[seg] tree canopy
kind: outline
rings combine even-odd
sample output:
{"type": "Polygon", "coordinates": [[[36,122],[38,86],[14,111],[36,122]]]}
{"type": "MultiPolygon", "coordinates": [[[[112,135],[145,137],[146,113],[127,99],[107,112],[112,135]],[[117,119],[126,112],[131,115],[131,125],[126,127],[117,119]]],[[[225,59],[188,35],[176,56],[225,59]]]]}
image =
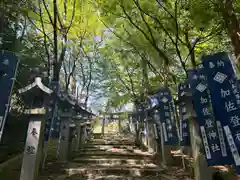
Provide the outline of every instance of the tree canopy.
{"type": "MultiPolygon", "coordinates": [[[[240,1],[224,0],[115,0],[98,0],[94,1],[82,0],[42,0],[10,1],[4,0],[1,5],[0,30],[0,49],[12,51],[19,55],[21,61],[18,71],[15,89],[21,88],[31,81],[29,74],[33,68],[38,67],[44,71],[49,80],[60,80],[62,89],[78,97],[79,102],[86,107],[92,106],[98,110],[107,105],[118,109],[129,102],[137,103],[145,101],[147,96],[155,93],[160,86],[169,86],[174,94],[177,89],[176,85],[187,77],[187,69],[197,67],[203,55],[221,51],[230,52],[235,58],[238,66],[240,59],[240,1]]],[[[13,103],[17,106],[21,105],[21,97],[15,92],[13,103]]]]}

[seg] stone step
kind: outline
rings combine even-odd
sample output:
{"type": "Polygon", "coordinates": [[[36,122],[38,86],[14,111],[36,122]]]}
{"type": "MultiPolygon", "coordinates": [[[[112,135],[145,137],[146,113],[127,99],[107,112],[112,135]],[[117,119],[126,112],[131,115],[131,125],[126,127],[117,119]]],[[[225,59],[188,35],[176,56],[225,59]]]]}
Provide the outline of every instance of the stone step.
{"type": "Polygon", "coordinates": [[[98,168],[100,167],[95,168],[85,167],[86,168],[82,168],[78,167],[80,168],[70,168],[66,170],[67,172],[70,176],[76,174],[87,175],[96,174],[107,175],[105,174],[118,175],[130,175],[134,177],[138,177],[150,175],[156,175],[162,172],[164,170],[161,168],[138,168],[120,167],[106,167],[98,168]]]}
{"type": "Polygon", "coordinates": [[[129,142],[134,142],[134,139],[127,138],[123,138],[109,137],[104,137],[102,138],[93,138],[92,141],[101,141],[99,142],[104,141],[117,141],[120,142],[118,141],[129,142]]]}
{"type": "Polygon", "coordinates": [[[105,151],[107,152],[77,152],[75,153],[75,157],[81,157],[98,156],[102,156],[111,157],[113,158],[118,156],[119,157],[137,158],[141,158],[139,157],[146,158],[144,157],[149,158],[153,158],[153,156],[149,154],[145,154],[125,152],[111,152],[105,151]]]}
{"type": "Polygon", "coordinates": [[[121,142],[113,141],[106,141],[98,142],[92,141],[94,142],[88,142],[90,143],[86,144],[87,146],[90,145],[90,146],[93,145],[130,145],[131,146],[135,144],[133,142],[129,142],[125,141],[127,142],[119,141],[121,142]]]}
{"type": "Polygon", "coordinates": [[[78,159],[76,158],[82,159],[80,158],[87,159],[121,159],[126,158],[130,159],[143,160],[153,160],[154,157],[148,156],[144,156],[134,155],[130,156],[124,155],[115,154],[105,155],[94,154],[92,155],[88,155],[80,156],[82,155],[73,156],[73,158],[78,159]]]}
{"type": "MultiPolygon", "coordinates": [[[[95,153],[100,152],[105,152],[109,149],[104,149],[90,148],[85,148],[80,151],[85,152],[97,152],[95,153]]],[[[77,152],[78,152],[78,151],[77,150],[77,152]]]]}
{"type": "Polygon", "coordinates": [[[117,164],[106,163],[98,164],[90,164],[86,165],[86,164],[73,163],[69,163],[69,167],[74,168],[85,168],[87,166],[89,168],[95,168],[93,169],[101,168],[99,169],[104,168],[115,168],[119,169],[120,168],[124,168],[145,169],[145,168],[150,169],[155,169],[160,167],[155,164],[151,163],[141,164],[123,164],[125,165],[117,164]]]}
{"type": "Polygon", "coordinates": [[[147,151],[144,151],[140,149],[128,147],[124,148],[113,148],[107,147],[109,148],[105,148],[97,149],[92,151],[91,148],[85,148],[79,151],[74,152],[77,154],[81,153],[90,154],[109,154],[113,153],[126,154],[132,155],[133,154],[147,156],[152,156],[153,154],[147,151]]]}
{"type": "Polygon", "coordinates": [[[95,154],[101,153],[100,154],[111,152],[126,153],[133,153],[136,151],[133,149],[124,149],[114,148],[111,148],[107,149],[83,149],[80,151],[75,151],[75,153],[81,152],[90,154],[94,153],[95,154]]]}
{"type": "Polygon", "coordinates": [[[103,149],[116,148],[131,149],[132,149],[135,147],[132,145],[116,144],[111,145],[105,144],[101,145],[87,144],[85,145],[84,145],[83,149],[103,149]]]}
{"type": "Polygon", "coordinates": [[[90,179],[93,180],[144,180],[149,179],[154,180],[158,180],[161,178],[158,176],[153,176],[153,175],[141,177],[136,177],[128,175],[94,175],[96,176],[91,176],[90,179]]]}
{"type": "Polygon", "coordinates": [[[93,137],[97,139],[97,138],[101,138],[102,137],[102,133],[93,133],[93,137]]]}
{"type": "Polygon", "coordinates": [[[117,164],[121,165],[128,164],[143,164],[150,163],[154,162],[150,159],[138,159],[122,158],[116,159],[102,158],[96,159],[80,158],[76,158],[71,161],[74,162],[82,164],[105,164],[103,163],[117,164]]]}
{"type": "Polygon", "coordinates": [[[130,140],[115,139],[109,138],[111,139],[94,139],[90,142],[88,143],[90,144],[94,144],[96,145],[107,144],[111,145],[114,144],[112,145],[117,144],[130,145],[134,145],[134,141],[130,140]]]}
{"type": "MultiPolygon", "coordinates": [[[[106,156],[102,155],[103,156],[99,155],[90,155],[86,156],[82,156],[85,158],[98,159],[102,158],[109,159],[121,159],[125,157],[125,158],[142,160],[151,160],[154,158],[150,157],[145,156],[147,157],[141,156],[134,156],[128,157],[130,156],[115,155],[110,155],[106,156]]],[[[79,155],[78,157],[80,157],[79,155]]]]}
{"type": "Polygon", "coordinates": [[[97,146],[83,147],[82,150],[91,150],[89,151],[93,150],[91,151],[98,150],[104,150],[116,148],[121,149],[127,149],[131,150],[136,149],[138,148],[128,145],[100,145],[102,146],[97,146]]]}

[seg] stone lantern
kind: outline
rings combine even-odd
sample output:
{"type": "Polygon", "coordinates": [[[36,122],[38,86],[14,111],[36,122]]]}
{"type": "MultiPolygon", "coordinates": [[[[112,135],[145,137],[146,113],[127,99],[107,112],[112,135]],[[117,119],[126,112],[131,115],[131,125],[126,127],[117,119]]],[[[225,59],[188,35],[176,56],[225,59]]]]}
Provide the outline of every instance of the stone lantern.
{"type": "Polygon", "coordinates": [[[76,104],[74,108],[74,110],[73,119],[76,125],[76,136],[77,136],[75,140],[75,145],[73,146],[75,146],[74,150],[76,151],[80,148],[81,148],[83,136],[83,132],[84,130],[82,125],[81,125],[84,121],[83,116],[84,110],[80,106],[76,104]]]}
{"type": "Polygon", "coordinates": [[[59,110],[58,114],[60,118],[61,123],[60,132],[60,137],[59,152],[58,159],[61,161],[67,161],[68,157],[69,144],[70,132],[70,124],[72,119],[73,109],[75,105],[75,102],[70,99],[66,93],[61,92],[59,95],[59,100],[58,104],[59,106],[59,110]]]}
{"type": "Polygon", "coordinates": [[[28,115],[30,119],[29,123],[26,140],[24,154],[21,171],[20,180],[33,180],[37,179],[39,168],[41,153],[43,143],[44,132],[44,128],[46,117],[46,111],[52,111],[52,109],[47,109],[47,104],[49,100],[53,93],[53,91],[43,84],[41,77],[35,77],[33,82],[27,86],[23,88],[18,90],[22,97],[25,104],[26,104],[27,109],[23,112],[28,115]]]}

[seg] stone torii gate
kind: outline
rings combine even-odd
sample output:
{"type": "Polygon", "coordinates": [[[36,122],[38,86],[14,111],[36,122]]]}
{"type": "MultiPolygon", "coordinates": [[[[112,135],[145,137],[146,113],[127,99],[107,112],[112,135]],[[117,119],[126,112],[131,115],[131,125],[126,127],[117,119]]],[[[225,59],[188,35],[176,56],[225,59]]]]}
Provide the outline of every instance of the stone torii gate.
{"type": "Polygon", "coordinates": [[[121,117],[126,113],[124,112],[119,112],[117,113],[105,113],[102,117],[101,115],[102,123],[102,134],[103,136],[105,132],[105,128],[104,128],[106,124],[110,121],[118,121],[118,132],[121,133],[122,131],[122,122],[123,118],[121,117]]]}

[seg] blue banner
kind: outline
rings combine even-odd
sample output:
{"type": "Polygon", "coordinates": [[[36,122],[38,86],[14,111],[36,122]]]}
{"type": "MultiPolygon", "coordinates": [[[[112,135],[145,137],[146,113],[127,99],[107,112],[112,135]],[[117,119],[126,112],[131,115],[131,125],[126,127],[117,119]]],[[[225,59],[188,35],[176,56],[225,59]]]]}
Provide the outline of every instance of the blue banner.
{"type": "Polygon", "coordinates": [[[2,135],[6,119],[9,109],[11,97],[11,95],[14,84],[16,73],[16,71],[18,66],[19,60],[17,56],[14,53],[6,51],[0,51],[0,141],[2,136],[2,135]]]}
{"type": "MultiPolygon", "coordinates": [[[[190,120],[186,119],[186,103],[182,102],[181,101],[179,105],[180,121],[180,133],[179,131],[180,137],[180,145],[183,146],[190,146],[190,138],[189,125],[189,121],[190,120]]],[[[189,86],[188,82],[183,83],[179,84],[178,89],[178,94],[179,100],[184,94],[184,92],[186,92],[188,88],[189,90],[189,86]]]]}
{"type": "Polygon", "coordinates": [[[211,56],[202,57],[202,61],[204,69],[204,73],[207,75],[207,79],[211,95],[212,101],[213,110],[216,118],[220,121],[223,127],[227,140],[229,146],[237,169],[239,169],[240,163],[240,158],[239,154],[240,146],[240,110],[237,101],[236,95],[234,91],[233,85],[236,86],[235,81],[236,83],[236,76],[233,69],[231,62],[226,53],[218,53],[211,56]]]}
{"type": "Polygon", "coordinates": [[[158,97],[155,95],[151,96],[148,96],[148,109],[154,108],[154,107],[158,106],[158,97]]]}
{"type": "Polygon", "coordinates": [[[233,93],[235,94],[238,106],[240,107],[240,81],[238,78],[236,81],[234,80],[235,81],[231,80],[229,81],[232,83],[233,93]]]}
{"type": "Polygon", "coordinates": [[[159,101],[159,109],[161,125],[163,130],[164,141],[165,145],[177,145],[179,144],[179,140],[176,127],[176,123],[172,105],[172,98],[170,90],[167,88],[160,88],[157,93],[159,101]]]}
{"type": "Polygon", "coordinates": [[[192,92],[193,104],[197,116],[196,118],[198,125],[199,123],[199,128],[201,136],[207,162],[209,166],[219,165],[223,165],[232,164],[233,162],[228,150],[227,149],[227,143],[226,143],[221,122],[219,120],[215,120],[213,111],[212,109],[210,93],[207,84],[206,77],[203,73],[203,69],[201,68],[197,70],[192,70],[189,77],[189,81],[191,85],[192,92]]]}

